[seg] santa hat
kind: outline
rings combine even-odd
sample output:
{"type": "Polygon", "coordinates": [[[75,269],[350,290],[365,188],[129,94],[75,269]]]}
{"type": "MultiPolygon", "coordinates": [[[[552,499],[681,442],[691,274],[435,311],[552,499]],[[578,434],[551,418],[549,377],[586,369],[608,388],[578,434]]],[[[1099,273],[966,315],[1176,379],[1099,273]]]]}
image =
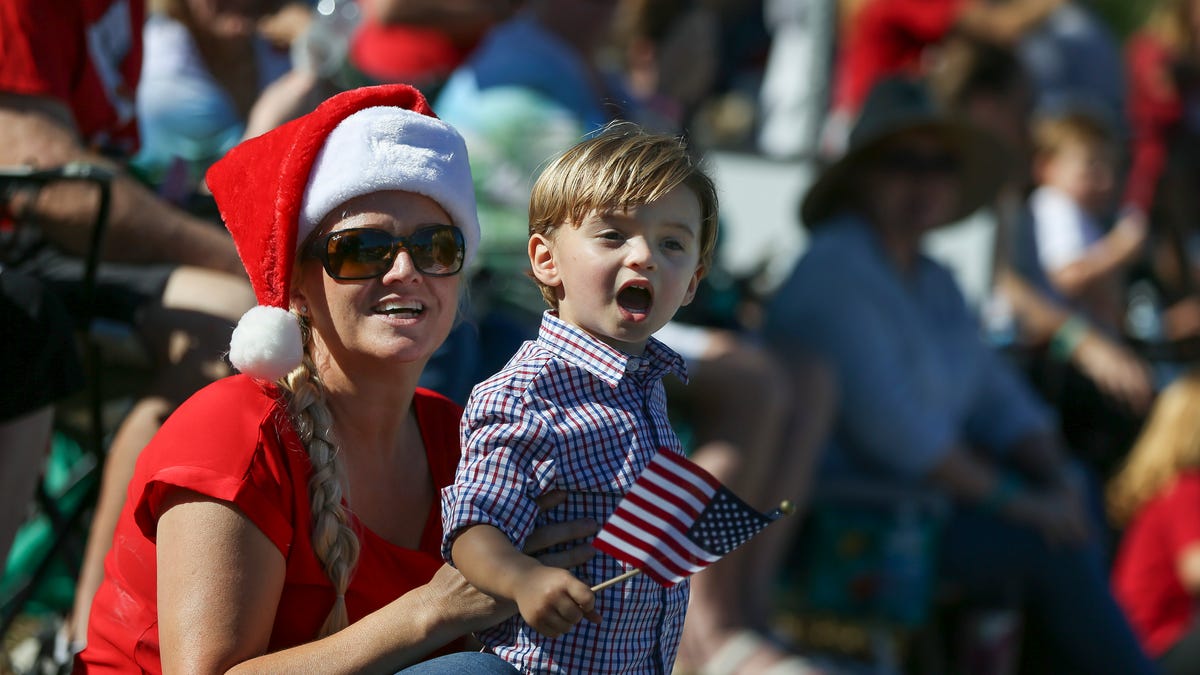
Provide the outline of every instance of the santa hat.
{"type": "Polygon", "coordinates": [[[352,90],[332,97],[306,115],[236,146],[208,170],[206,180],[249,276],[258,304],[242,317],[232,335],[229,358],[242,373],[271,380],[281,378],[301,363],[303,347],[297,318],[288,311],[293,266],[299,247],[328,213],[354,197],[382,190],[403,190],[428,196],[440,204],[464,235],[468,264],[478,248],[480,232],[465,142],[453,128],[436,117],[419,91],[407,85],[383,85],[352,90]]]}

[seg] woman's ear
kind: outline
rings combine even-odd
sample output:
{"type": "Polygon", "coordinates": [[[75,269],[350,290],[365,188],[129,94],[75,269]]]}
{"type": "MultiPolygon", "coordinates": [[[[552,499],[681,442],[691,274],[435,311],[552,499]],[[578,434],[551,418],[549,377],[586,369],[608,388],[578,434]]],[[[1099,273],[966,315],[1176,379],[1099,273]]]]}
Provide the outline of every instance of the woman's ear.
{"type": "Polygon", "coordinates": [[[545,234],[535,233],[530,236],[528,246],[528,253],[534,277],[542,284],[549,287],[556,287],[560,285],[559,272],[557,266],[551,241],[545,234]]]}
{"type": "Polygon", "coordinates": [[[297,289],[293,289],[289,297],[290,308],[298,313],[302,316],[308,317],[309,313],[309,304],[303,292],[297,289]]]}

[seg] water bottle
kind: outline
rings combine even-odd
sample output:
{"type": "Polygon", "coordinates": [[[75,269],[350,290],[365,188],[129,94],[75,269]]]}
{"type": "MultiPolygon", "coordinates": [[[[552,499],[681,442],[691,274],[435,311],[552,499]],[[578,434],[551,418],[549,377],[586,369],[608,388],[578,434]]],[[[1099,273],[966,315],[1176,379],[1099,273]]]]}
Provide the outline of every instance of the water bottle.
{"type": "Polygon", "coordinates": [[[294,41],[290,51],[293,67],[311,72],[324,79],[333,80],[341,70],[349,54],[350,41],[361,20],[361,11],[355,0],[320,0],[315,6],[313,19],[307,31],[294,41]]]}
{"type": "Polygon", "coordinates": [[[1160,301],[1159,294],[1150,281],[1142,279],[1133,283],[1130,288],[1128,298],[1128,306],[1126,314],[1126,329],[1130,336],[1144,343],[1154,343],[1159,341],[1163,334],[1160,313],[1160,301]]]}

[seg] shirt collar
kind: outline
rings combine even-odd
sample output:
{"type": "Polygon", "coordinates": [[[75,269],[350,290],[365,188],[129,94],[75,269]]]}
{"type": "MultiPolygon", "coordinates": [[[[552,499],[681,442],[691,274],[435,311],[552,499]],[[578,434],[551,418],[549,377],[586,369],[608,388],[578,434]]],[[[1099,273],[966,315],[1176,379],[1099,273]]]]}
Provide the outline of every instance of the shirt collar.
{"type": "Polygon", "coordinates": [[[538,337],[538,344],[556,356],[592,373],[613,387],[617,386],[626,375],[635,373],[643,377],[659,379],[669,372],[685,383],[689,380],[683,357],[652,336],[648,341],[645,350],[640,356],[629,355],[597,339],[582,329],[559,318],[554,310],[547,310],[543,315],[538,337]]]}

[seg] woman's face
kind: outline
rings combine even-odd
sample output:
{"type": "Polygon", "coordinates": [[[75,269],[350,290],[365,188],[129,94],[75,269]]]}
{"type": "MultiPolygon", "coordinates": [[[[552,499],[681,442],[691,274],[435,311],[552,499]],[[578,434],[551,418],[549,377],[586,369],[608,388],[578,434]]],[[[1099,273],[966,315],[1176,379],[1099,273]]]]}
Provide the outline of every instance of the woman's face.
{"type": "MultiPolygon", "coordinates": [[[[450,276],[429,276],[417,270],[407,250],[401,250],[382,277],[360,280],[337,280],[328,275],[318,258],[301,253],[299,276],[293,290],[292,307],[306,308],[313,331],[314,356],[319,368],[323,357],[329,357],[344,371],[381,373],[384,363],[425,363],[446,338],[456,318],[461,273],[450,276]]],[[[373,228],[403,237],[432,224],[451,224],[451,218],[435,200],[410,192],[386,191],[355,197],[330,213],[317,228],[317,236],[354,228],[373,228]]]]}
{"type": "Polygon", "coordinates": [[[937,135],[930,133],[911,133],[896,139],[880,150],[867,166],[865,172],[865,189],[858,197],[875,225],[890,232],[907,234],[918,238],[927,232],[949,222],[954,215],[958,202],[960,159],[937,135]]]}

